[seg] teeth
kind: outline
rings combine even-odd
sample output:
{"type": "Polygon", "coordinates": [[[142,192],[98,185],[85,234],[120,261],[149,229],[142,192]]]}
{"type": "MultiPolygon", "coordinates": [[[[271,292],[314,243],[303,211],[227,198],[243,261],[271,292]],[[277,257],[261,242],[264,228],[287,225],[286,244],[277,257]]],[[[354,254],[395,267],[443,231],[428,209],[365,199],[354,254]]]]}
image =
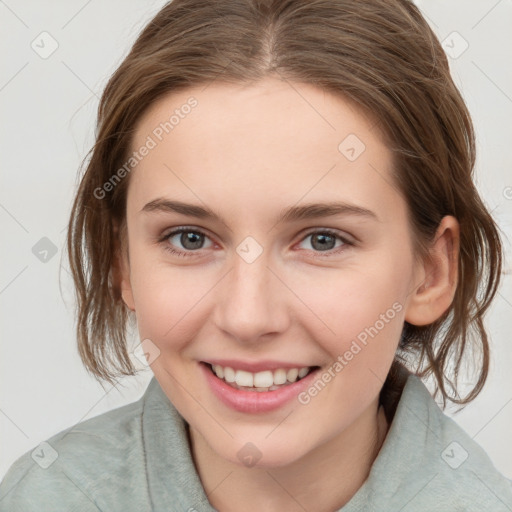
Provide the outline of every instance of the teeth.
{"type": "Polygon", "coordinates": [[[282,369],[274,370],[274,374],[273,379],[274,385],[280,385],[286,383],[287,379],[287,374],[286,370],[282,369]]]}
{"type": "Polygon", "coordinates": [[[269,371],[262,371],[264,372],[259,372],[255,374],[254,375],[254,380],[253,385],[256,387],[263,388],[272,386],[274,383],[274,379],[273,372],[269,371]]]}
{"type": "Polygon", "coordinates": [[[237,370],[236,372],[235,381],[238,386],[253,387],[254,380],[254,376],[252,373],[241,370],[237,370]]]}
{"type": "Polygon", "coordinates": [[[308,374],[311,368],[310,367],[294,368],[288,370],[284,369],[277,369],[273,371],[265,371],[253,373],[242,370],[235,370],[230,367],[223,367],[219,365],[212,365],[212,368],[217,377],[224,380],[237,388],[251,388],[247,390],[260,392],[267,391],[272,391],[284,385],[295,382],[308,374]]]}
{"type": "Polygon", "coordinates": [[[213,369],[216,375],[221,379],[225,378],[224,377],[224,373],[223,368],[219,365],[213,365],[213,369]]]}
{"type": "Polygon", "coordinates": [[[296,381],[298,376],[298,369],[294,368],[287,371],[287,380],[292,383],[296,381]]]}
{"type": "Polygon", "coordinates": [[[223,369],[224,376],[224,380],[229,383],[235,382],[235,371],[231,368],[227,367],[223,369]]]}
{"type": "Polygon", "coordinates": [[[304,367],[306,368],[301,368],[298,373],[298,377],[301,378],[303,378],[308,373],[309,369],[310,368],[304,367]]]}

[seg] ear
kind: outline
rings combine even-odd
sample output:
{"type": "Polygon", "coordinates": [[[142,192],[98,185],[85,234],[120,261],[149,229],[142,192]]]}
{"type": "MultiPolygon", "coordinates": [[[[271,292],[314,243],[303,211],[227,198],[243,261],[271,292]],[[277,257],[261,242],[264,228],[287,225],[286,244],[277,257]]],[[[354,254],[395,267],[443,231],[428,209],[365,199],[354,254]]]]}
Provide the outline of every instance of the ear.
{"type": "Polygon", "coordinates": [[[130,275],[130,267],[128,249],[127,231],[125,227],[121,228],[116,224],[114,227],[115,251],[112,272],[113,270],[113,278],[118,298],[121,298],[126,305],[131,311],[135,311],[135,306],[131,284],[130,275]]]}
{"type": "Polygon", "coordinates": [[[433,323],[443,315],[452,303],[458,283],[458,266],[460,237],[459,232],[459,224],[456,218],[452,216],[445,216],[440,223],[435,235],[434,242],[429,253],[429,258],[420,264],[416,277],[416,284],[406,309],[405,320],[410,324],[419,326],[433,323]]]}

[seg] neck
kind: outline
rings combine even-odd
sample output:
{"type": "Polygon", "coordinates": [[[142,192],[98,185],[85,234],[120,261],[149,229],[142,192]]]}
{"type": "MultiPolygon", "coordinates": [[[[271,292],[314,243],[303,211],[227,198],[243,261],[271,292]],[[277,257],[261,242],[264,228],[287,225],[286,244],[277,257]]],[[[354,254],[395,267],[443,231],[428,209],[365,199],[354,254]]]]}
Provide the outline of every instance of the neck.
{"type": "Polygon", "coordinates": [[[247,468],[233,463],[219,456],[205,441],[201,434],[191,426],[189,431],[192,452],[198,473],[209,500],[213,507],[220,512],[233,512],[241,510],[248,512],[264,510],[270,512],[286,510],[291,512],[309,510],[331,512],[344,506],[364,483],[386,437],[388,426],[383,408],[376,399],[360,418],[352,425],[332,439],[319,446],[301,458],[285,466],[268,468],[247,468]]]}

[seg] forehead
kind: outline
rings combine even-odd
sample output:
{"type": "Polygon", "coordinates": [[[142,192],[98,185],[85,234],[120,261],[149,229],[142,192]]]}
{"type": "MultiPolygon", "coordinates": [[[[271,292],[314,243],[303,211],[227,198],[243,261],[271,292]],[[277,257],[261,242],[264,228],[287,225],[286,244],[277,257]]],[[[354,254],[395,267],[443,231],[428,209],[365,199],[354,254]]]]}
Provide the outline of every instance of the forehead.
{"type": "Polygon", "coordinates": [[[354,202],[394,200],[398,193],[391,178],[392,156],[376,126],[375,121],[342,97],[308,84],[301,84],[272,79],[249,85],[216,83],[171,93],[161,98],[147,110],[137,125],[131,149],[137,151],[144,146],[151,146],[132,172],[129,194],[140,209],[157,195],[168,195],[180,199],[198,199],[222,203],[247,208],[273,202],[279,207],[300,201],[350,199],[354,202]]]}
{"type": "Polygon", "coordinates": [[[243,141],[245,146],[264,142],[286,148],[288,144],[293,144],[296,153],[315,145],[322,138],[326,144],[333,143],[335,147],[350,132],[364,139],[381,137],[375,128],[375,119],[370,119],[369,113],[343,96],[308,84],[279,80],[275,78],[267,78],[255,84],[240,84],[214,83],[169,93],[151,104],[137,124],[133,144],[136,148],[148,134],[153,134],[155,138],[175,139],[179,137],[182,143],[191,130],[197,136],[194,144],[198,147],[213,142],[217,144],[225,142],[226,135],[233,136],[233,130],[238,130],[236,139],[230,141],[230,149],[243,141]],[[305,140],[308,145],[298,145],[305,140]]]}

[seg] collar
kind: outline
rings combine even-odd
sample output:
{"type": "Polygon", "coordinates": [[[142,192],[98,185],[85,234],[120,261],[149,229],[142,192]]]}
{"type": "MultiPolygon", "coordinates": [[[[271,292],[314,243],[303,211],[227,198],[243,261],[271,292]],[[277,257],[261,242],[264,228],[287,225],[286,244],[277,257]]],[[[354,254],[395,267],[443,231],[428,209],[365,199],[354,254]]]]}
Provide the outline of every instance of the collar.
{"type": "Polygon", "coordinates": [[[152,510],[156,512],[163,512],[169,510],[208,512],[214,511],[208,500],[194,465],[187,434],[186,423],[164,393],[155,377],[153,377],[144,395],[144,405],[142,415],[142,436],[145,455],[146,470],[149,495],[152,502],[152,510]]]}
{"type": "MultiPolygon", "coordinates": [[[[152,503],[152,509],[157,512],[168,510],[207,512],[215,512],[208,500],[194,465],[189,443],[186,423],[164,393],[155,377],[153,377],[143,397],[142,430],[148,488],[152,503]]],[[[398,493],[404,481],[408,481],[412,471],[421,461],[421,450],[435,442],[436,432],[430,428],[432,417],[442,413],[421,380],[411,373],[407,379],[392,422],[377,457],[374,462],[367,479],[347,504],[342,508],[343,512],[352,512],[368,510],[368,506],[385,503],[398,493]],[[390,479],[385,478],[381,475],[390,475],[390,479]]]]}

